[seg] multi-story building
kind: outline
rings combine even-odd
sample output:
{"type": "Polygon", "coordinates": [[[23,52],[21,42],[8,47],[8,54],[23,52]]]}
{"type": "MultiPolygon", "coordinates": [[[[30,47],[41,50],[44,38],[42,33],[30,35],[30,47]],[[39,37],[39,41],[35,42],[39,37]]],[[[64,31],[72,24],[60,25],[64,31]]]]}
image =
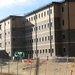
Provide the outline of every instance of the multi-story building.
{"type": "Polygon", "coordinates": [[[75,56],[75,49],[74,51],[75,45],[75,25],[74,27],[75,21],[74,23],[75,17],[75,10],[74,5],[75,7],[75,1],[73,0],[64,0],[66,1],[58,2],[53,2],[38,9],[31,12],[27,14],[23,17],[15,16],[10,17],[1,21],[0,24],[2,27],[2,33],[0,35],[2,34],[2,39],[1,41],[2,43],[2,47],[5,48],[6,51],[11,51],[11,52],[13,56],[14,51],[19,50],[25,50],[29,57],[31,58],[35,58],[37,56],[41,58],[47,58],[48,55],[48,57],[57,56],[67,56],[65,55],[71,56],[75,56]],[[10,40],[9,45],[5,44],[10,40]],[[10,22],[11,23],[6,25],[6,22],[7,24],[9,20],[10,22]],[[5,35],[9,32],[11,33],[9,35],[5,35]],[[11,18],[14,18],[17,17],[13,22],[13,19],[11,18]],[[17,29],[22,28],[19,30],[17,29]],[[6,27],[3,26],[5,25],[6,27]],[[2,40],[4,41],[2,42],[2,40]]]}
{"type": "Polygon", "coordinates": [[[25,50],[24,47],[25,47],[24,44],[24,36],[23,38],[24,34],[24,18],[20,16],[10,16],[0,21],[0,49],[1,47],[3,51],[3,49],[6,50],[7,54],[8,52],[11,57],[15,51],[25,50]]]}

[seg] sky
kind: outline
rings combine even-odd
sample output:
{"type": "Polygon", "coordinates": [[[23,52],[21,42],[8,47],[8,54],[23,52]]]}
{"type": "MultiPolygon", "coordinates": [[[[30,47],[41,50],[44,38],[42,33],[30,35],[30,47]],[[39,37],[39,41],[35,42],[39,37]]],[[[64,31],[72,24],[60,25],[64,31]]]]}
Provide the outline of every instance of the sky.
{"type": "Polygon", "coordinates": [[[25,14],[32,11],[45,5],[54,1],[58,2],[63,0],[0,0],[0,20],[1,20],[9,16],[10,15],[18,15],[25,14]]]}

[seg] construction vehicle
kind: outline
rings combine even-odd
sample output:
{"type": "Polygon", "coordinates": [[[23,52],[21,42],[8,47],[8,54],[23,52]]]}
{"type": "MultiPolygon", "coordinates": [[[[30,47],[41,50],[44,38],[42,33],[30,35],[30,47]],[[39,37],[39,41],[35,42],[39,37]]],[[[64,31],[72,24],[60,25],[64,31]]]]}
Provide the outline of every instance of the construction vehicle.
{"type": "Polygon", "coordinates": [[[27,55],[25,52],[21,51],[16,51],[14,54],[14,58],[16,58],[17,60],[17,58],[21,59],[25,59],[27,55]]]}

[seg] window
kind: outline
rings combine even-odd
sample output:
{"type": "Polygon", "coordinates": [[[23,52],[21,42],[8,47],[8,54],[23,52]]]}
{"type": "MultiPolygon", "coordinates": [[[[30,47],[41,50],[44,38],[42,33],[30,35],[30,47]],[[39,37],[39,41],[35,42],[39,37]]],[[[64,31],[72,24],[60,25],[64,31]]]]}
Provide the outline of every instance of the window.
{"type": "Polygon", "coordinates": [[[43,30],[43,26],[42,24],[42,28],[43,30]]]}
{"type": "Polygon", "coordinates": [[[29,50],[28,53],[29,55],[29,50]]]}
{"type": "Polygon", "coordinates": [[[4,43],[7,44],[7,42],[4,43]]]}
{"type": "Polygon", "coordinates": [[[52,27],[52,22],[50,22],[50,25],[48,22],[48,29],[51,25],[52,27]]]}
{"type": "Polygon", "coordinates": [[[5,34],[6,36],[6,31],[5,34]]]}
{"type": "Polygon", "coordinates": [[[33,44],[33,40],[32,38],[32,42],[33,44]]]}
{"type": "Polygon", "coordinates": [[[46,52],[47,54],[47,50],[46,48],[46,52]]]}
{"type": "Polygon", "coordinates": [[[37,32],[38,31],[38,27],[36,27],[37,32]]]}
{"type": "Polygon", "coordinates": [[[37,19],[37,14],[35,18],[37,19]]]}
{"type": "Polygon", "coordinates": [[[2,44],[0,42],[0,48],[2,44]]]}
{"type": "Polygon", "coordinates": [[[28,53],[28,51],[25,52],[28,53]]]}
{"type": "Polygon", "coordinates": [[[0,26],[0,31],[1,29],[1,24],[0,26]]]}
{"type": "Polygon", "coordinates": [[[62,5],[62,12],[64,12],[64,7],[62,5]]]}
{"type": "Polygon", "coordinates": [[[32,51],[30,51],[30,54],[32,54],[32,51]]]}
{"type": "Polygon", "coordinates": [[[31,21],[33,21],[33,17],[31,17],[31,21]]]}
{"type": "Polygon", "coordinates": [[[43,13],[41,13],[41,17],[43,17],[43,13]]]}
{"type": "Polygon", "coordinates": [[[44,12],[44,16],[46,16],[46,12],[44,12]]]}
{"type": "Polygon", "coordinates": [[[65,39],[65,34],[63,34],[63,39],[65,39]]]}
{"type": "Polygon", "coordinates": [[[42,41],[44,41],[44,38],[42,36],[42,41]]]}
{"type": "Polygon", "coordinates": [[[37,51],[35,49],[35,55],[37,51]]]}
{"type": "Polygon", "coordinates": [[[47,15],[51,14],[52,13],[52,9],[48,10],[47,11],[47,15]]]}
{"type": "Polygon", "coordinates": [[[31,51],[28,52],[31,54],[31,51]]]}
{"type": "Polygon", "coordinates": [[[51,8],[49,13],[52,14],[52,10],[51,8]]]}
{"type": "Polygon", "coordinates": [[[43,52],[44,54],[44,50],[43,48],[43,52]]]}
{"type": "Polygon", "coordinates": [[[38,43],[38,39],[37,37],[37,41],[38,43]]]}
{"type": "Polygon", "coordinates": [[[41,42],[41,38],[39,38],[39,42],[41,42]]]}
{"type": "Polygon", "coordinates": [[[29,41],[30,44],[31,42],[31,40],[27,40],[29,41]]]}
{"type": "Polygon", "coordinates": [[[39,53],[39,50],[37,50],[37,53],[39,53]]]}
{"type": "Polygon", "coordinates": [[[40,15],[39,13],[39,17],[40,19],[40,15]]]}
{"type": "Polygon", "coordinates": [[[54,51],[54,49],[52,49],[52,54],[54,51]]]}
{"type": "Polygon", "coordinates": [[[31,54],[31,51],[29,51],[29,54],[31,54]]]}
{"type": "Polygon", "coordinates": [[[50,40],[50,36],[48,36],[48,40],[50,40]]]}
{"type": "Polygon", "coordinates": [[[6,23],[5,24],[6,26],[6,23]]]}
{"type": "Polygon", "coordinates": [[[31,54],[33,54],[33,50],[31,50],[31,54]]]}
{"type": "Polygon", "coordinates": [[[46,24],[44,26],[46,29],[46,24]]]}
{"type": "Polygon", "coordinates": [[[64,46],[63,50],[64,54],[66,52],[65,48],[64,46]]]}
{"type": "Polygon", "coordinates": [[[48,22],[48,27],[50,27],[50,24],[48,22]]]}
{"type": "Polygon", "coordinates": [[[15,38],[13,38],[13,41],[15,41],[15,38]]]}
{"type": "Polygon", "coordinates": [[[7,43],[10,44],[10,42],[7,43]]]}
{"type": "Polygon", "coordinates": [[[47,37],[45,37],[45,41],[47,41],[47,37]]]}
{"type": "Polygon", "coordinates": [[[9,20],[8,23],[9,25],[9,20]]]}
{"type": "Polygon", "coordinates": [[[62,20],[62,25],[64,25],[64,20],[62,20]]]}
{"type": "Polygon", "coordinates": [[[28,42],[29,43],[30,43],[29,39],[28,42]]]}
{"type": "Polygon", "coordinates": [[[35,27],[34,30],[35,32],[35,27]]]}
{"type": "Polygon", "coordinates": [[[50,22],[50,26],[52,26],[52,22],[50,22]]]}
{"type": "Polygon", "coordinates": [[[12,30],[15,30],[15,28],[12,28],[12,30]]]}
{"type": "Polygon", "coordinates": [[[41,49],[40,52],[41,54],[41,49]]]}
{"type": "Polygon", "coordinates": [[[49,52],[50,54],[50,50],[49,48],[49,52]]]}
{"type": "Polygon", "coordinates": [[[34,50],[32,50],[32,54],[34,54],[34,50]]]}
{"type": "Polygon", "coordinates": [[[40,31],[40,27],[39,25],[39,29],[40,31]]]}
{"type": "Polygon", "coordinates": [[[47,10],[47,15],[49,15],[49,10],[47,10]]]}
{"type": "Polygon", "coordinates": [[[53,36],[51,34],[51,39],[53,39],[53,36]]]}
{"type": "Polygon", "coordinates": [[[1,38],[1,33],[0,35],[0,40],[1,38]]]}

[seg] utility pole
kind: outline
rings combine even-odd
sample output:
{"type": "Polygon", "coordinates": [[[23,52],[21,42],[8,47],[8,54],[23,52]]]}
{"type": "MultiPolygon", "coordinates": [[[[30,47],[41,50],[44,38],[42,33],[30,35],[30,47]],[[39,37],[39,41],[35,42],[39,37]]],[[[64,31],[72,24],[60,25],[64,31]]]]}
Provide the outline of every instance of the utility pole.
{"type": "Polygon", "coordinates": [[[6,50],[6,24],[4,20],[4,35],[5,41],[4,39],[5,45],[5,52],[6,50]]]}
{"type": "Polygon", "coordinates": [[[49,14],[48,12],[49,16],[49,34],[50,38],[49,36],[50,44],[50,53],[52,57],[52,49],[51,38],[51,27],[50,22],[51,24],[50,12],[50,6],[49,8],[49,14]]]}
{"type": "Polygon", "coordinates": [[[35,35],[36,41],[35,39],[36,43],[36,56],[38,59],[38,55],[37,44],[37,23],[36,18],[37,20],[36,14],[35,12],[35,18],[34,16],[35,20],[35,35]]]}

